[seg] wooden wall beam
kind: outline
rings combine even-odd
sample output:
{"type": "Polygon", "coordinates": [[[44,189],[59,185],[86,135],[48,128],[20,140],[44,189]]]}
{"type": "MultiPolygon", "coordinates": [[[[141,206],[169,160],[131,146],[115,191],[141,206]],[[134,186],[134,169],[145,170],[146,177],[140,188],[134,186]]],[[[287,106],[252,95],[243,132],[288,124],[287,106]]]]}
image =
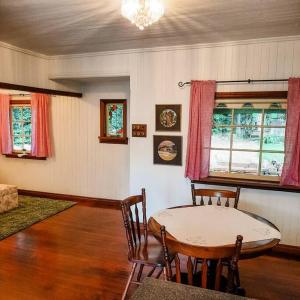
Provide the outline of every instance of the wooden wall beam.
{"type": "Polygon", "coordinates": [[[14,90],[18,90],[26,92],[35,93],[39,93],[53,95],[66,96],[71,97],[82,98],[82,93],[65,91],[49,89],[40,88],[28,86],[12,84],[10,83],[0,82],[0,89],[14,90]]]}
{"type": "Polygon", "coordinates": [[[216,92],[215,95],[215,99],[241,99],[239,98],[248,99],[255,99],[259,98],[270,99],[286,99],[288,95],[288,91],[254,91],[252,92],[216,92]]]}

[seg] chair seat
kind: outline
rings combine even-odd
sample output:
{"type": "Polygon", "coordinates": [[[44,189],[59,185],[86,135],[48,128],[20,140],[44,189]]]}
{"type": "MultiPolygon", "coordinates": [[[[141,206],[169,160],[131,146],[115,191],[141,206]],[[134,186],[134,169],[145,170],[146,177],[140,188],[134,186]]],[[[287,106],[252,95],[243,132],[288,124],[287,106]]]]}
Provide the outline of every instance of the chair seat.
{"type": "Polygon", "coordinates": [[[136,263],[140,263],[146,265],[161,267],[165,267],[164,254],[162,246],[157,240],[153,239],[148,239],[148,243],[146,245],[143,241],[138,247],[134,248],[132,257],[129,257],[129,260],[136,263]]]}

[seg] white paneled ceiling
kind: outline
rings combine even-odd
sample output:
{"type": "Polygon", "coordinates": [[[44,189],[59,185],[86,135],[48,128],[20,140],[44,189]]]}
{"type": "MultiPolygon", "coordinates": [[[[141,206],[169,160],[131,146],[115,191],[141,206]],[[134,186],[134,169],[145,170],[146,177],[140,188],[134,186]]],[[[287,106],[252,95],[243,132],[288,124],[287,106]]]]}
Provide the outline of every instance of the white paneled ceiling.
{"type": "Polygon", "coordinates": [[[142,32],[120,15],[121,0],[0,0],[0,41],[8,43],[23,48],[50,55],[90,52],[186,44],[217,42],[258,38],[298,35],[300,34],[300,0],[165,0],[166,14],[159,22],[146,29],[142,32]]]}

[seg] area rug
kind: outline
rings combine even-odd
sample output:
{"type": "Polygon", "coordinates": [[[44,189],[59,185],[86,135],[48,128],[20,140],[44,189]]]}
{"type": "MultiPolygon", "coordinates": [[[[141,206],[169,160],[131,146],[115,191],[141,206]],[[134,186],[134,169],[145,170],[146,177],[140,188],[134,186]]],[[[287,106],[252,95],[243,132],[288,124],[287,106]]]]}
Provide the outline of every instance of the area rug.
{"type": "Polygon", "coordinates": [[[71,207],[77,203],[75,202],[58,200],[54,200],[43,198],[32,197],[26,196],[19,196],[19,206],[13,210],[0,214],[0,240],[1,240],[30,226],[45,219],[54,215],[71,207]]]}

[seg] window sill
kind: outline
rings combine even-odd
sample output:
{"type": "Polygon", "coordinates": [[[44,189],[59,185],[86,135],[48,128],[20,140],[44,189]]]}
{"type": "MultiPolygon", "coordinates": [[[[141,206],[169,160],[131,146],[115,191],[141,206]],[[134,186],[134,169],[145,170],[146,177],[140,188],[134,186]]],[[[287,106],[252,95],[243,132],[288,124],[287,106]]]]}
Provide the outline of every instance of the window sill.
{"type": "Polygon", "coordinates": [[[12,154],[5,154],[6,157],[11,158],[24,159],[39,160],[45,160],[48,158],[44,157],[39,157],[33,156],[29,154],[28,154],[21,156],[17,156],[20,154],[14,153],[12,154]]]}
{"type": "Polygon", "coordinates": [[[105,137],[99,136],[98,138],[100,143],[104,143],[117,144],[128,144],[128,138],[126,137],[121,138],[115,137],[105,137]]]}
{"type": "Polygon", "coordinates": [[[212,185],[217,185],[226,186],[237,187],[253,189],[269,190],[280,191],[289,192],[300,193],[300,189],[299,187],[289,186],[281,186],[279,182],[270,181],[254,180],[247,179],[225,178],[215,177],[209,176],[209,177],[199,180],[193,180],[192,183],[196,183],[212,185]]]}

